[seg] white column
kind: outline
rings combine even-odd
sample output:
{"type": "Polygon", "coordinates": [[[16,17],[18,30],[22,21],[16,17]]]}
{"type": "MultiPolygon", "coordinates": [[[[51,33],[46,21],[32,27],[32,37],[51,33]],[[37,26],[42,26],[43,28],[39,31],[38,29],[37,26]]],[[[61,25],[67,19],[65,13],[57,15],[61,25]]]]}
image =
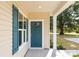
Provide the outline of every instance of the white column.
{"type": "Polygon", "coordinates": [[[57,43],[56,45],[57,40],[56,31],[56,26],[57,28],[56,24],[57,26],[56,21],[57,23],[56,19],[57,21],[57,16],[53,16],[53,49],[56,50],[57,48],[57,43]]]}

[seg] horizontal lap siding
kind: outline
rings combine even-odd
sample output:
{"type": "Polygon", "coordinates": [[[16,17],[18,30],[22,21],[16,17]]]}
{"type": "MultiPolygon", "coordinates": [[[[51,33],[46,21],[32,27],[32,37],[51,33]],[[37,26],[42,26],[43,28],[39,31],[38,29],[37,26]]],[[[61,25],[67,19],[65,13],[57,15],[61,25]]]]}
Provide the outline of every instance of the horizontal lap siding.
{"type": "MultiPolygon", "coordinates": [[[[23,48],[19,49],[21,50],[19,51],[14,55],[12,55],[12,3],[14,2],[9,3],[11,2],[0,2],[0,57],[9,57],[13,56],[11,57],[18,56],[24,56],[27,50],[28,50],[28,46],[25,46],[29,44],[27,42],[24,46],[23,44],[23,48]]],[[[16,7],[16,4],[15,5],[16,7]]]]}
{"type": "Polygon", "coordinates": [[[7,56],[11,56],[12,54],[12,4],[7,2],[0,2],[0,58],[2,56],[6,57],[7,56]]]}

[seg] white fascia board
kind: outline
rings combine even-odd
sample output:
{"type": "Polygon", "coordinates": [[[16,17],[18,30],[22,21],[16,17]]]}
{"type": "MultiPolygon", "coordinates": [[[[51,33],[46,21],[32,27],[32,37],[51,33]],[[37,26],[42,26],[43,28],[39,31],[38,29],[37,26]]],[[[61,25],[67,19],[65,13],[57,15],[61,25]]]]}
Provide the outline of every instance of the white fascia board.
{"type": "Polygon", "coordinates": [[[67,4],[66,2],[64,6],[63,4],[63,7],[58,10],[54,15],[55,16],[59,15],[61,13],[71,5],[75,3],[75,1],[68,1],[67,4]]]}

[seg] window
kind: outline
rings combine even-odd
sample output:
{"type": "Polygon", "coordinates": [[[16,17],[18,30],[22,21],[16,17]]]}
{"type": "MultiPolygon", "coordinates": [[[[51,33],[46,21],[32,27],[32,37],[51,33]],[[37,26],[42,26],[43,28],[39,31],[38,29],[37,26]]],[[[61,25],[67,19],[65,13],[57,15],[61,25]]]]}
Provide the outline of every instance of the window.
{"type": "Polygon", "coordinates": [[[25,35],[28,33],[27,30],[26,26],[29,24],[26,24],[26,19],[19,11],[19,17],[18,15],[19,19],[19,22],[18,20],[19,26],[19,46],[20,46],[27,41],[25,40],[29,38],[26,37],[29,37],[25,35]]]}
{"type": "Polygon", "coordinates": [[[22,43],[22,31],[19,31],[19,47],[22,43]]]}
{"type": "Polygon", "coordinates": [[[23,38],[22,34],[23,35],[22,31],[23,32],[22,28],[23,30],[23,18],[22,20],[23,17],[21,13],[19,11],[18,15],[18,19],[19,29],[18,28],[19,34],[19,46],[23,45],[22,44],[22,36],[23,38]]]}
{"type": "Polygon", "coordinates": [[[26,42],[26,38],[29,37],[25,35],[28,34],[26,27],[28,24],[26,24],[26,18],[21,14],[17,8],[13,5],[12,9],[13,7],[12,12],[13,14],[12,15],[13,19],[11,20],[13,21],[12,24],[13,25],[12,28],[12,55],[16,53],[19,49],[20,46],[22,46],[22,44],[26,42]]]}

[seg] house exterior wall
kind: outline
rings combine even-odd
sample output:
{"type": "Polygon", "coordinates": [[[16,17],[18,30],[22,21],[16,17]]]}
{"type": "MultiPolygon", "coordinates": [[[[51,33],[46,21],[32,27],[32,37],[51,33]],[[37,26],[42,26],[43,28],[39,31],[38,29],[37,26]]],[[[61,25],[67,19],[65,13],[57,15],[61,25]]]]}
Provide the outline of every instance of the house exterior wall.
{"type": "MultiPolygon", "coordinates": [[[[22,44],[22,46],[23,47],[19,48],[18,52],[16,52],[13,56],[12,53],[12,8],[13,2],[0,2],[0,57],[9,57],[14,56],[12,57],[16,56],[19,57],[17,56],[21,57],[19,56],[23,57],[28,49],[28,45],[27,47],[28,43],[22,44]]],[[[17,6],[17,2],[16,4],[13,4],[18,8],[20,7],[17,6]]]]}
{"type": "MultiPolygon", "coordinates": [[[[6,2],[2,1],[4,2],[0,2],[0,57],[4,57],[17,56],[17,57],[20,56],[18,57],[22,56],[21,57],[25,55],[25,54],[28,49],[28,45],[27,41],[25,44],[23,44],[21,48],[19,48],[18,52],[16,52],[13,56],[12,53],[12,4],[14,4],[21,12],[26,18],[27,14],[26,13],[26,17],[22,11],[20,6],[18,6],[18,2],[14,3],[16,2],[6,2]]],[[[35,19],[44,19],[44,48],[50,48],[50,34],[49,36],[50,32],[50,24],[49,15],[50,17],[49,13],[45,12],[30,12],[32,13],[28,13],[29,20],[33,19],[37,20],[35,19]]],[[[63,10],[64,9],[66,8],[65,7],[67,8],[66,6],[64,6],[64,8],[61,9],[59,11],[58,10],[58,6],[56,11],[55,9],[55,13],[52,14],[55,14],[57,12],[56,16],[57,15],[59,14],[57,13],[61,10],[62,12],[63,10]]],[[[67,3],[66,5],[69,6],[67,3]]]]}
{"type": "Polygon", "coordinates": [[[44,21],[44,48],[50,48],[50,34],[49,36],[50,30],[50,22],[49,17],[49,13],[45,12],[31,12],[33,13],[28,13],[28,16],[29,20],[33,20],[36,19],[34,20],[39,19],[43,19],[44,21]]]}
{"type": "MultiPolygon", "coordinates": [[[[12,4],[14,4],[21,12],[19,5],[18,7],[17,3],[9,2],[0,2],[0,57],[4,56],[2,57],[13,56],[24,56],[24,55],[28,49],[28,43],[22,45],[22,46],[19,50],[18,52],[13,55],[12,54],[12,4]]],[[[49,13],[45,13],[44,11],[44,13],[40,12],[39,13],[35,12],[34,13],[30,13],[28,14],[29,20],[32,19],[44,19],[44,48],[49,48],[50,46],[49,47],[50,42],[49,37],[50,39],[49,33],[50,29],[49,25],[50,25],[48,18],[49,20],[49,13]]],[[[22,11],[21,13],[25,16],[22,11]]]]}
{"type": "Polygon", "coordinates": [[[0,57],[3,56],[11,56],[12,50],[11,52],[12,48],[12,4],[10,4],[7,2],[0,2],[0,57]]]}

